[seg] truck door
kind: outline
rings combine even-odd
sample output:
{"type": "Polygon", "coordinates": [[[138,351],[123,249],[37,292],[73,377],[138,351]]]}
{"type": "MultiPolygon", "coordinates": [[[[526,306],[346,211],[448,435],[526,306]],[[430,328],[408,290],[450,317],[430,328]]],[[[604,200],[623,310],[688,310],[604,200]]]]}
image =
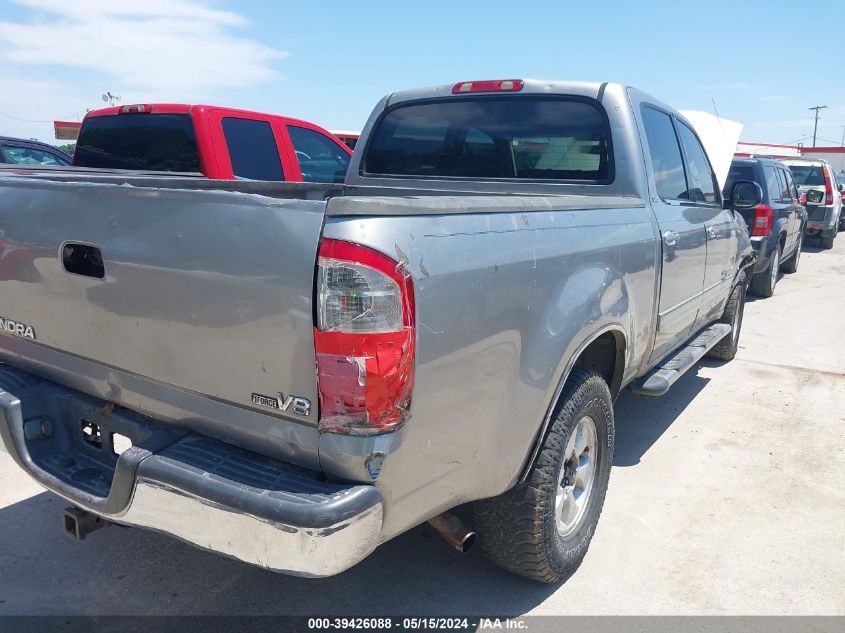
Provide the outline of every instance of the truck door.
{"type": "Polygon", "coordinates": [[[706,262],[702,298],[694,329],[701,327],[717,319],[721,314],[731,289],[737,264],[738,242],[737,230],[732,211],[723,209],[717,179],[704,149],[693,130],[683,122],[676,119],[676,126],[683,151],[690,197],[695,203],[704,222],[706,239],[706,262]]]}
{"type": "Polygon", "coordinates": [[[702,295],[706,263],[706,243],[705,220],[709,215],[691,197],[680,146],[673,118],[668,114],[651,105],[643,105],[641,110],[647,155],[647,169],[650,181],[650,199],[661,236],[662,262],[656,334],[649,364],[652,364],[688,338],[697,317],[702,295]]]}

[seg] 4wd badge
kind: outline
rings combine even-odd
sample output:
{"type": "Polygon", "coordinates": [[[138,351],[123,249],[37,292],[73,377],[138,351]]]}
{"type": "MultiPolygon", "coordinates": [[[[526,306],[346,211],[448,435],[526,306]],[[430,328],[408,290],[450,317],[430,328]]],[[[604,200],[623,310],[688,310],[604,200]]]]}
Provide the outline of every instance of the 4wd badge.
{"type": "Polygon", "coordinates": [[[35,333],[33,327],[4,317],[0,317],[0,331],[15,335],[21,337],[36,340],[35,333]]]}

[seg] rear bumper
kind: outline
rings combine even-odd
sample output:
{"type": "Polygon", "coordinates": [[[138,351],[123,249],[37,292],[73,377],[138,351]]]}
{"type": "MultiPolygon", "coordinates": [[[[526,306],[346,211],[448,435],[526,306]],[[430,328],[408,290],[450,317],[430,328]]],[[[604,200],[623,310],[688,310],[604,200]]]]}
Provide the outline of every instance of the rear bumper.
{"type": "Polygon", "coordinates": [[[39,483],[77,506],[113,522],[161,531],[200,547],[272,570],[302,576],[329,576],[348,569],[375,549],[381,532],[383,505],[381,494],[373,485],[325,483],[320,474],[270,459],[206,437],[168,429],[152,419],[123,409],[103,409],[106,403],[26,373],[0,366],[0,445],[39,483]],[[131,439],[133,445],[118,456],[113,453],[115,433],[131,439]],[[81,432],[84,427],[95,430],[95,436],[81,432]]]}
{"type": "Polygon", "coordinates": [[[808,220],[806,224],[806,232],[815,233],[821,231],[829,231],[837,227],[839,219],[835,214],[835,206],[807,205],[808,216],[808,220]]]}

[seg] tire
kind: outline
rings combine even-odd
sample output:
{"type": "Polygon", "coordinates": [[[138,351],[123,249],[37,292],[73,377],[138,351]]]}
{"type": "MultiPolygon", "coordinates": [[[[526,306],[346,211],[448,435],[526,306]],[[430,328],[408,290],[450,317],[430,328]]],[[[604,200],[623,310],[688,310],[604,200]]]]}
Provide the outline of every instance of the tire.
{"type": "Polygon", "coordinates": [[[732,331],[706,353],[708,357],[726,361],[732,360],[736,355],[738,348],[738,342],[744,314],[745,298],[745,277],[743,272],[738,279],[731,293],[722,316],[718,322],[732,325],[732,331]]]}
{"type": "Polygon", "coordinates": [[[821,248],[825,250],[829,250],[833,248],[835,236],[836,236],[836,230],[835,230],[827,236],[823,233],[820,234],[820,238],[821,248]]]}
{"type": "MultiPolygon", "coordinates": [[[[609,480],[614,448],[614,420],[611,397],[607,384],[597,373],[574,367],[562,392],[560,404],[534,464],[525,482],[496,497],[474,502],[474,520],[481,550],[490,561],[501,568],[539,582],[556,583],[572,575],[584,559],[601,512],[609,480]],[[577,497],[577,473],[588,464],[592,468],[589,488],[585,484],[577,497]],[[579,441],[582,452],[577,456],[579,441]],[[580,466],[573,472],[576,462],[580,466]],[[558,509],[562,518],[558,522],[558,509]]],[[[582,473],[582,483],[588,475],[585,469],[582,473]]]]}
{"type": "Polygon", "coordinates": [[[790,258],[781,264],[780,269],[784,274],[793,274],[797,272],[801,251],[803,244],[803,230],[802,232],[794,253],[790,258]]]}
{"type": "Polygon", "coordinates": [[[779,243],[772,256],[769,266],[763,271],[754,275],[752,278],[750,288],[752,293],[761,297],[767,298],[773,295],[777,282],[780,265],[781,248],[779,243]]]}

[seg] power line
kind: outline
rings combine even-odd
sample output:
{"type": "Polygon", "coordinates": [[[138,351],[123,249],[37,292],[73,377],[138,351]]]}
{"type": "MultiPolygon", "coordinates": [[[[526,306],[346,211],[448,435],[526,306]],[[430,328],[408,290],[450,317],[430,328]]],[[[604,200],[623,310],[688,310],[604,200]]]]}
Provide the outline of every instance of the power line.
{"type": "MultiPolygon", "coordinates": [[[[17,117],[0,112],[0,116],[10,119],[22,122],[33,123],[53,123],[53,120],[36,120],[28,119],[17,117]]],[[[77,119],[76,115],[72,115],[59,120],[77,119]]]]}

